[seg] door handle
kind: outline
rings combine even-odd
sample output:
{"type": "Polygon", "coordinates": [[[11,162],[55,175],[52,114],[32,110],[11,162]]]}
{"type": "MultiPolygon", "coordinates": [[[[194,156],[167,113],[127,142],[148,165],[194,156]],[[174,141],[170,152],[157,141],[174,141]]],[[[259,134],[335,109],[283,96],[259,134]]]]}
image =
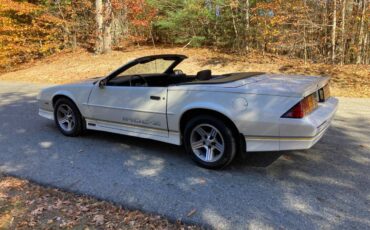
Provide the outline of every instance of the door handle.
{"type": "Polygon", "coordinates": [[[153,100],[159,100],[162,98],[159,96],[150,96],[150,99],[153,100]]]}

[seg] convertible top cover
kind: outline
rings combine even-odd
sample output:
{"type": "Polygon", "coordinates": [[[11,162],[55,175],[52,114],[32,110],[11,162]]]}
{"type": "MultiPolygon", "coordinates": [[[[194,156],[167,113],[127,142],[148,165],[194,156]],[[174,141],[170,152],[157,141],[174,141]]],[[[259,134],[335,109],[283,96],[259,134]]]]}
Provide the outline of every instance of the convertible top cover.
{"type": "Polygon", "coordinates": [[[265,74],[264,72],[240,72],[238,73],[232,73],[220,75],[215,76],[208,80],[200,81],[201,80],[196,81],[186,82],[181,84],[181,85],[196,84],[220,84],[232,82],[260,75],[265,74]]]}

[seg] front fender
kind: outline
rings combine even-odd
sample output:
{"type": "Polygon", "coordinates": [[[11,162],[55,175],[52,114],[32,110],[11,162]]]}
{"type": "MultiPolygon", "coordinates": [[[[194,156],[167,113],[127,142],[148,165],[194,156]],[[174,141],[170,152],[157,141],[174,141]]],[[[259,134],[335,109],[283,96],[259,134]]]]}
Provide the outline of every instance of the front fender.
{"type": "Polygon", "coordinates": [[[93,86],[80,84],[81,85],[75,84],[77,85],[65,85],[48,88],[43,90],[40,94],[40,107],[41,107],[46,103],[48,103],[47,108],[43,108],[53,112],[53,99],[58,96],[63,96],[67,97],[74,102],[84,117],[86,113],[88,108],[87,103],[89,95],[92,89],[92,87],[93,86]]]}
{"type": "MultiPolygon", "coordinates": [[[[52,101],[54,101],[54,97],[55,98],[59,96],[62,96],[67,97],[75,103],[76,105],[79,104],[74,95],[70,91],[64,90],[59,90],[55,92],[52,96],[52,101]]],[[[54,107],[54,104],[53,105],[54,107]]]]}

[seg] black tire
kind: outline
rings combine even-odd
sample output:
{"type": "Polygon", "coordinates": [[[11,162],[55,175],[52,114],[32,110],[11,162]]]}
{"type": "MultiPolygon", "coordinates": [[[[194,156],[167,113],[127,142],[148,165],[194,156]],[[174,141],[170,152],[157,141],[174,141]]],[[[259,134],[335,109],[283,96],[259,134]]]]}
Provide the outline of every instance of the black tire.
{"type": "Polygon", "coordinates": [[[83,124],[84,121],[82,116],[78,108],[77,107],[70,99],[66,98],[62,98],[57,100],[54,107],[54,120],[56,125],[62,134],[66,136],[73,137],[78,136],[82,134],[84,125],[83,124]],[[74,123],[73,127],[69,130],[64,129],[58,120],[58,109],[63,106],[67,106],[72,109],[71,114],[71,116],[74,117],[74,123]]]}
{"type": "Polygon", "coordinates": [[[223,168],[232,162],[238,150],[238,143],[236,139],[237,135],[230,126],[220,119],[207,115],[201,115],[192,119],[186,124],[184,132],[184,144],[186,151],[197,164],[202,167],[210,169],[219,169],[223,168]],[[193,151],[191,143],[192,133],[195,132],[196,128],[202,127],[202,125],[213,127],[217,129],[218,133],[222,136],[222,140],[224,143],[224,150],[222,154],[220,154],[219,159],[213,162],[210,162],[203,160],[193,151]]]}

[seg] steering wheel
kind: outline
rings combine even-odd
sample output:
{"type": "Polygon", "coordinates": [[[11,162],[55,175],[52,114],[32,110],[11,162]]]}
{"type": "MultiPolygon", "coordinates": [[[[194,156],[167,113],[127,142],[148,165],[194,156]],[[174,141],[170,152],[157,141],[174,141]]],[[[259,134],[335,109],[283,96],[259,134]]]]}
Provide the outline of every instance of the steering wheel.
{"type": "Polygon", "coordinates": [[[174,72],[175,76],[183,75],[184,74],[182,70],[179,69],[175,69],[174,72]]]}
{"type": "Polygon", "coordinates": [[[133,81],[135,77],[137,77],[143,81],[143,85],[141,86],[148,86],[148,83],[145,79],[145,78],[140,75],[131,75],[129,81],[131,87],[132,85],[132,81],[133,81]]]}

